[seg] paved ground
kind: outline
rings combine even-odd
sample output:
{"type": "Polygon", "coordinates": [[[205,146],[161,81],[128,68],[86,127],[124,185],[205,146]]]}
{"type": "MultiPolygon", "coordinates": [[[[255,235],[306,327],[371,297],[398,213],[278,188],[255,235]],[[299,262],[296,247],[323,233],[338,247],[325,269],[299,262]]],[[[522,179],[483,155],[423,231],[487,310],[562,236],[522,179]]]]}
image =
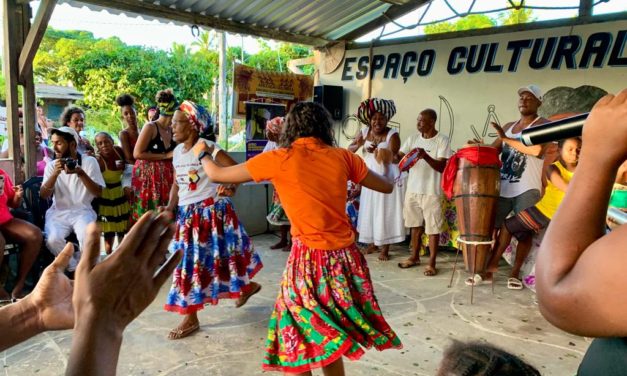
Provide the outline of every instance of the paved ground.
{"type": "MultiPolygon", "coordinates": [[[[539,368],[543,375],[574,375],[590,340],[565,334],[545,321],[540,315],[531,290],[511,291],[506,289],[505,276],[501,274],[493,295],[488,285],[475,288],[474,305],[470,304],[469,288],[463,284],[464,273],[456,272],[452,288],[447,288],[455,254],[443,253],[438,260],[440,275],[424,278],[421,267],[401,271],[396,265],[406,254],[406,247],[397,247],[391,252],[392,260],[385,263],[376,260],[376,255],[368,256],[376,293],[387,319],[400,336],[404,346],[403,350],[370,351],[358,362],[345,362],[348,375],[434,375],[444,349],[451,338],[483,340],[514,352],[539,368]]],[[[277,239],[270,235],[254,237],[256,247],[260,250],[265,266],[256,279],[264,288],[241,309],[234,309],[230,301],[222,302],[218,307],[209,306],[200,313],[201,330],[191,337],[180,341],[166,340],[167,331],[178,324],[179,316],[161,310],[168,287],[163,288],[156,300],[126,331],[118,368],[118,375],[259,375],[267,324],[287,254],[269,250],[268,246],[277,239]]],[[[66,364],[71,340],[71,331],[44,334],[0,354],[0,361],[5,375],[61,375],[66,364]]]]}

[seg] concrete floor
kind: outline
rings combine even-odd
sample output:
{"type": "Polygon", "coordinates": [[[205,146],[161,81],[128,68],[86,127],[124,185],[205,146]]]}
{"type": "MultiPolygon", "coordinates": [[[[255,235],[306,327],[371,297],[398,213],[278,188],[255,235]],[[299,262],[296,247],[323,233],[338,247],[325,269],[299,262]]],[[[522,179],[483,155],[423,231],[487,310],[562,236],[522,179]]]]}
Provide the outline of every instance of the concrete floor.
{"type": "MultiPolygon", "coordinates": [[[[374,254],[367,256],[375,286],[375,292],[387,319],[403,341],[404,349],[379,352],[373,349],[357,362],[345,361],[347,375],[433,375],[451,338],[462,340],[483,340],[517,354],[538,368],[543,375],[574,375],[590,340],[566,334],[550,325],[540,314],[532,292],[528,290],[512,291],[505,289],[505,274],[500,275],[493,295],[489,285],[476,287],[474,305],[470,305],[470,288],[464,285],[465,272],[456,272],[452,288],[447,288],[453,265],[454,253],[442,252],[438,259],[439,276],[425,278],[422,267],[402,270],[395,265],[407,254],[405,246],[393,248],[390,262],[379,262],[374,254]]],[[[118,375],[262,375],[261,363],[266,335],[266,327],[288,253],[269,250],[268,246],[277,240],[272,234],[254,237],[255,245],[261,253],[265,267],[255,279],[263,285],[263,290],[240,309],[234,309],[232,301],[225,301],[217,306],[208,306],[200,314],[201,330],[191,337],[178,341],[166,340],[167,332],[178,324],[180,317],[161,309],[169,286],[164,286],[154,303],[136,320],[126,330],[118,368],[118,375]]],[[[71,330],[43,334],[0,354],[4,375],[61,375],[66,365],[71,341],[71,330]]]]}

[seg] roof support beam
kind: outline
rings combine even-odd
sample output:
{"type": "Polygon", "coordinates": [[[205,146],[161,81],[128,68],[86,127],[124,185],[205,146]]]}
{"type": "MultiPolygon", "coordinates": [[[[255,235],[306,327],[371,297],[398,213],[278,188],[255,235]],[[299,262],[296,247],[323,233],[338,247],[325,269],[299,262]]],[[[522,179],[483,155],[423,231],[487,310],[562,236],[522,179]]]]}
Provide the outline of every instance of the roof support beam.
{"type": "Polygon", "coordinates": [[[361,27],[346,34],[336,39],[342,39],[350,41],[354,40],[390,22],[390,19],[395,19],[404,15],[433,0],[411,0],[402,5],[392,5],[386,12],[376,19],[362,26],[361,27]]]}
{"type": "Polygon", "coordinates": [[[586,18],[584,17],[589,17],[593,15],[593,0],[580,0],[579,13],[579,17],[586,18]]]}
{"type": "Polygon", "coordinates": [[[315,46],[322,46],[330,41],[323,38],[312,36],[296,34],[284,31],[261,27],[206,15],[196,14],[182,10],[174,9],[149,2],[142,2],[127,0],[80,0],[80,2],[123,11],[162,19],[175,21],[202,26],[228,32],[255,36],[289,42],[315,46]]]}
{"type": "Polygon", "coordinates": [[[20,82],[24,82],[24,77],[26,72],[32,69],[32,64],[36,53],[43,38],[49,21],[56,4],[58,0],[42,0],[35,18],[26,38],[19,57],[19,78],[20,82]]]}

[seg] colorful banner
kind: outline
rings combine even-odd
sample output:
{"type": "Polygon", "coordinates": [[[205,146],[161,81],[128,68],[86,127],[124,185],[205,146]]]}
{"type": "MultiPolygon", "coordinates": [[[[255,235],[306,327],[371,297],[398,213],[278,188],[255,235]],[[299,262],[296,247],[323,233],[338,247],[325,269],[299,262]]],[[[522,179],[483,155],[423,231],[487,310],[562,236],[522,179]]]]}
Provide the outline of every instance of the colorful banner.
{"type": "Polygon", "coordinates": [[[263,71],[244,65],[235,64],[234,69],[234,94],[237,99],[235,116],[246,114],[246,102],[267,102],[284,105],[286,109],[290,108],[292,104],[302,101],[310,101],[313,97],[313,77],[311,76],[288,73],[271,72],[263,71]]]}
{"type": "Polygon", "coordinates": [[[266,122],[274,117],[285,116],[286,112],[286,108],[284,104],[279,104],[252,102],[245,102],[246,124],[246,159],[250,158],[262,152],[267,142],[265,131],[266,122]]]}

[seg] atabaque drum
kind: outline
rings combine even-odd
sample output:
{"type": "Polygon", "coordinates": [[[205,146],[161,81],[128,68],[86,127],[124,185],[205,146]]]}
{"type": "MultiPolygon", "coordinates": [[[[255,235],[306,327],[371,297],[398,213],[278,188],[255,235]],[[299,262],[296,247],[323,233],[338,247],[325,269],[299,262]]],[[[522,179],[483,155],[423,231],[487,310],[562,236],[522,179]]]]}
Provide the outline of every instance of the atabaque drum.
{"type": "Polygon", "coordinates": [[[484,272],[491,254],[491,244],[495,221],[496,209],[500,193],[500,169],[499,150],[493,147],[481,145],[471,145],[462,148],[456,153],[458,158],[457,170],[453,186],[453,197],[456,208],[460,242],[457,243],[462,247],[465,267],[467,271],[474,274],[484,272]]]}

